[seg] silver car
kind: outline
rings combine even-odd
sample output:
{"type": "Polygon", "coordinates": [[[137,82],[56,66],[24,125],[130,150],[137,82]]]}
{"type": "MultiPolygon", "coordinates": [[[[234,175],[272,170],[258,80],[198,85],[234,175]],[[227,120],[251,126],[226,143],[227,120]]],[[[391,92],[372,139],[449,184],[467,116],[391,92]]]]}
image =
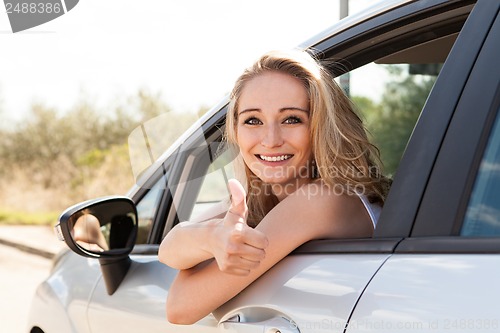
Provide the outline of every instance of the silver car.
{"type": "Polygon", "coordinates": [[[500,170],[500,68],[498,64],[500,51],[500,2],[493,0],[418,0],[414,1],[386,1],[358,15],[349,17],[300,45],[329,64],[328,68],[351,95],[361,111],[370,108],[375,111],[364,116],[394,181],[373,238],[366,239],[317,240],[302,245],[237,296],[195,324],[187,326],[172,325],[165,318],[165,300],[176,271],[160,263],[157,258],[159,243],[176,223],[193,218],[199,212],[227,197],[226,181],[232,174],[232,155],[220,146],[228,100],[223,100],[206,114],[144,172],[126,197],[100,198],[71,207],[61,215],[57,230],[71,250],[60,254],[48,278],[39,286],[32,303],[27,330],[32,333],[243,332],[420,332],[424,331],[469,332],[500,332],[500,170]],[[97,217],[102,246],[92,247],[77,239],[78,219],[85,212],[97,217]],[[357,96],[356,85],[367,87],[376,106],[357,96]]]}

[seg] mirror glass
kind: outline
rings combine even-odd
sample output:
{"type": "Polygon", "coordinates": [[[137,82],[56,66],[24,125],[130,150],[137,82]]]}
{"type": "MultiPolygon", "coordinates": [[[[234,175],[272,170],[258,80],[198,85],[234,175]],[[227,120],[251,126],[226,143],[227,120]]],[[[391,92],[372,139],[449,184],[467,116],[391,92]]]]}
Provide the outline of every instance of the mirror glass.
{"type": "Polygon", "coordinates": [[[135,242],[137,225],[134,206],[129,202],[122,200],[111,200],[92,204],[72,214],[68,221],[68,225],[72,239],[76,245],[87,252],[101,254],[106,252],[111,253],[120,253],[132,248],[135,242]]]}

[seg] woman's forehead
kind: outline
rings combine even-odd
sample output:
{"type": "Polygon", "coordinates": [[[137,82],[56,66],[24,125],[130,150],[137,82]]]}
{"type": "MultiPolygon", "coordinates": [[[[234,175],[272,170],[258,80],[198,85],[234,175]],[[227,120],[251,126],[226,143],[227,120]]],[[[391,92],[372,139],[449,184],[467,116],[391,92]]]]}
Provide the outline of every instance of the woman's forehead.
{"type": "Polygon", "coordinates": [[[259,75],[246,82],[242,90],[239,101],[239,112],[248,109],[258,109],[262,110],[270,108],[278,110],[287,107],[308,110],[309,102],[308,94],[301,81],[289,74],[273,71],[269,71],[259,75]]]}

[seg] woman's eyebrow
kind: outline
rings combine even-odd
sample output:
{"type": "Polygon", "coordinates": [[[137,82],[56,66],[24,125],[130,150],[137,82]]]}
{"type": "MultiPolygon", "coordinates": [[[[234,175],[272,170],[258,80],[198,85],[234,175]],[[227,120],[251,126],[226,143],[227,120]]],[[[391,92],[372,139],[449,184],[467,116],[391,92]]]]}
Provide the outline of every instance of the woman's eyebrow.
{"type": "Polygon", "coordinates": [[[257,108],[250,108],[242,110],[238,113],[240,115],[247,112],[262,112],[261,109],[257,108]]]}
{"type": "Polygon", "coordinates": [[[284,107],[279,110],[279,112],[290,111],[300,111],[304,112],[309,113],[309,110],[307,109],[305,109],[297,107],[284,107]]]}
{"type": "MultiPolygon", "coordinates": [[[[300,111],[304,112],[309,113],[309,111],[310,110],[297,107],[293,107],[289,106],[291,107],[284,107],[279,109],[279,111],[280,113],[286,111],[300,111]]],[[[258,108],[250,108],[242,110],[239,113],[240,115],[247,112],[262,112],[262,110],[258,108]]]]}

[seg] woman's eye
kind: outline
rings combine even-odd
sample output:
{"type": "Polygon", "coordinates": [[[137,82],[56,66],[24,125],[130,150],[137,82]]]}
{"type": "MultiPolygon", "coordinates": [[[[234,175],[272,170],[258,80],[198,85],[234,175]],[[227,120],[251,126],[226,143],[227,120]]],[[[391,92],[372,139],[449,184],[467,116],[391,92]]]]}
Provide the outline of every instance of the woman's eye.
{"type": "Polygon", "coordinates": [[[302,120],[300,118],[295,116],[292,116],[285,119],[284,123],[287,124],[295,124],[302,123],[302,120]]]}
{"type": "Polygon", "coordinates": [[[253,125],[259,125],[263,123],[258,119],[253,117],[251,118],[250,118],[244,121],[244,124],[253,125]]]}

